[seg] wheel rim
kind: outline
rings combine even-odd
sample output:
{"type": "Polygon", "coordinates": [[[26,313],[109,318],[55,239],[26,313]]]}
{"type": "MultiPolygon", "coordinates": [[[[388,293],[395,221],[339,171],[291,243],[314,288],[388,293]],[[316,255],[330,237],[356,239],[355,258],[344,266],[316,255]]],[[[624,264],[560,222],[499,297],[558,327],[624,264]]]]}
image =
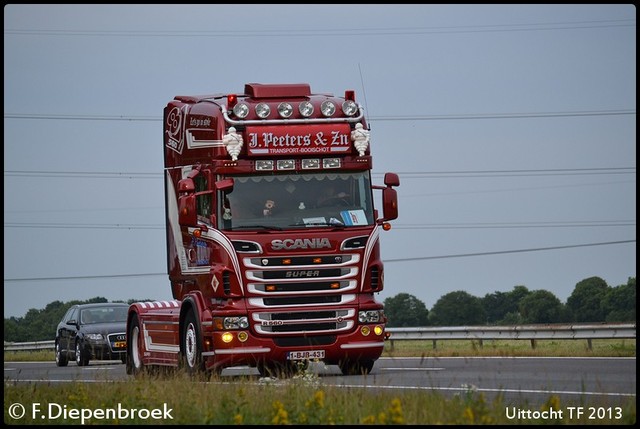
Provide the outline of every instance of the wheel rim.
{"type": "Polygon", "coordinates": [[[80,343],[76,343],[76,362],[79,366],[81,362],[81,352],[80,343]]]}
{"type": "Polygon", "coordinates": [[[56,343],[55,348],[55,359],[56,363],[60,363],[60,347],[59,343],[56,343]]]}
{"type": "Polygon", "coordinates": [[[197,354],[196,345],[196,337],[195,326],[191,322],[187,328],[185,335],[185,354],[188,366],[193,369],[196,365],[196,352],[197,354]]]}
{"type": "Polygon", "coordinates": [[[139,326],[134,326],[131,332],[131,356],[133,364],[136,369],[140,369],[142,365],[140,355],[139,336],[140,338],[139,331],[139,326]]]}

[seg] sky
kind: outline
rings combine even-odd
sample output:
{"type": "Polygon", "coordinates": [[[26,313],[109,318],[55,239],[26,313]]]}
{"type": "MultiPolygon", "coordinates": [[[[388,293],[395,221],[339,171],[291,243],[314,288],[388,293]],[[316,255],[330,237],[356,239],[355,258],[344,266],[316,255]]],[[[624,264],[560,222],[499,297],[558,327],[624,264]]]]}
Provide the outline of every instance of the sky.
{"type": "Polygon", "coordinates": [[[496,292],[511,292],[515,286],[550,291],[564,304],[578,282],[597,275],[614,288],[636,275],[636,9],[632,4],[394,5],[47,5],[9,4],[4,7],[4,317],[23,317],[29,309],[42,309],[53,301],[85,300],[98,296],[113,300],[172,299],[167,273],[164,222],[162,115],[164,106],[177,95],[242,92],[246,83],[309,83],[313,92],[341,95],[352,88],[370,123],[374,183],[381,184],[385,171],[399,174],[399,214],[390,231],[381,231],[381,251],[385,267],[385,289],[376,296],[380,301],[404,292],[415,296],[430,309],[445,294],[460,290],[480,298],[496,292]]]}

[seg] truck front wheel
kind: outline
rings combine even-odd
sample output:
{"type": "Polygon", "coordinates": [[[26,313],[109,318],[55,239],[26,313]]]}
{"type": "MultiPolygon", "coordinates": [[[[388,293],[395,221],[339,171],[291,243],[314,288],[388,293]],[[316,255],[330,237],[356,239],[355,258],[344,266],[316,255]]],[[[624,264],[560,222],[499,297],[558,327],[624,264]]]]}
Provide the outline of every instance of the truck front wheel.
{"type": "Polygon", "coordinates": [[[184,323],[183,337],[181,341],[181,352],[182,356],[181,360],[188,373],[193,374],[204,371],[204,363],[202,357],[202,341],[197,320],[193,310],[189,310],[185,318],[184,323]]]}
{"type": "Polygon", "coordinates": [[[128,336],[128,342],[126,362],[126,370],[127,374],[139,375],[143,371],[144,367],[142,360],[142,339],[139,321],[137,314],[133,314],[129,325],[128,336]]]}

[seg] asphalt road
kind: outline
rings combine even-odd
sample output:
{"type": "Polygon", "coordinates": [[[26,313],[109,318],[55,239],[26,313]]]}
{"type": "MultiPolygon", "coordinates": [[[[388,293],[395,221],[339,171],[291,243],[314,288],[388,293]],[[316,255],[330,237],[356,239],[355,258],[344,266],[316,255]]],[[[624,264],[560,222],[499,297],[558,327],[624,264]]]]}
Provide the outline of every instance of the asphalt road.
{"type": "MultiPolygon", "coordinates": [[[[443,357],[439,358],[382,358],[377,361],[371,373],[366,376],[343,376],[337,366],[326,366],[320,363],[312,363],[309,370],[318,375],[321,384],[376,389],[416,389],[438,392],[445,395],[463,393],[471,389],[483,392],[488,399],[501,393],[507,405],[523,403],[536,404],[543,403],[552,394],[558,396],[563,403],[597,400],[602,404],[617,405],[636,397],[636,358],[574,358],[516,357],[443,357]]],[[[71,361],[67,367],[57,367],[53,362],[4,362],[4,383],[54,383],[77,382],[125,381],[130,378],[125,371],[125,365],[117,361],[91,361],[88,367],[78,367],[71,361]]],[[[240,377],[255,376],[255,383],[276,382],[285,384],[287,380],[262,380],[255,368],[237,367],[224,369],[220,380],[228,382],[240,377]]]]}

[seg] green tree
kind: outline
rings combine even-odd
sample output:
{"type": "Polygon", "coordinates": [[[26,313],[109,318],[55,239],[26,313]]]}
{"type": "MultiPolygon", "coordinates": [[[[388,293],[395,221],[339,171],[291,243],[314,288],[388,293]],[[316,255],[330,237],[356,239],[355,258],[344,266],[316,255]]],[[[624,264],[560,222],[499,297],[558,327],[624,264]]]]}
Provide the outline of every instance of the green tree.
{"type": "Polygon", "coordinates": [[[393,297],[389,297],[384,300],[384,310],[388,320],[387,326],[392,327],[420,327],[428,325],[428,316],[429,312],[424,303],[414,296],[406,293],[400,293],[393,297]]]}
{"type": "Polygon", "coordinates": [[[532,292],[520,301],[519,310],[523,318],[523,323],[559,323],[568,321],[568,317],[566,309],[559,299],[552,293],[546,290],[537,290],[532,292]]]}
{"type": "Polygon", "coordinates": [[[603,311],[605,315],[605,322],[636,322],[636,277],[630,278],[627,283],[609,289],[605,295],[602,304],[603,311]]]}
{"type": "Polygon", "coordinates": [[[429,314],[429,319],[432,325],[443,326],[452,326],[481,325],[485,324],[486,314],[480,298],[471,295],[464,291],[455,291],[444,295],[434,305],[429,314]]]}
{"type": "Polygon", "coordinates": [[[5,329],[4,334],[4,341],[14,342],[43,341],[54,339],[57,325],[63,317],[66,312],[72,305],[86,303],[94,303],[109,302],[105,297],[95,297],[85,301],[74,300],[66,303],[59,301],[50,302],[44,309],[29,309],[24,317],[5,319],[4,324],[5,329]]]}
{"type": "Polygon", "coordinates": [[[521,299],[530,293],[528,289],[524,286],[520,285],[514,287],[513,291],[504,293],[496,291],[492,294],[488,294],[480,300],[487,315],[487,324],[516,324],[518,319],[520,318],[519,314],[518,305],[521,299]]]}
{"type": "Polygon", "coordinates": [[[605,314],[602,307],[602,302],[609,289],[607,284],[601,277],[590,277],[577,283],[572,293],[567,300],[567,309],[571,312],[573,321],[578,322],[603,322],[605,319],[605,314]]]}

